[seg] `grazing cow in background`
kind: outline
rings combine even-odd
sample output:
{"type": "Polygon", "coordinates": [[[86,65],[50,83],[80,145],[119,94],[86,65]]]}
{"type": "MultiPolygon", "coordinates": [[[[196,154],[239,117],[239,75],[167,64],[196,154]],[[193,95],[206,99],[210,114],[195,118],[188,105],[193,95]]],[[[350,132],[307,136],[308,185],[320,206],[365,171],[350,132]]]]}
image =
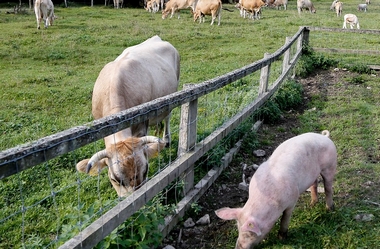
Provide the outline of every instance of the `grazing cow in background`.
{"type": "Polygon", "coordinates": [[[329,132],[324,130],[322,134],[310,133],[306,133],[292,138],[279,145],[267,161],[261,164],[257,170],[253,175],[249,184],[249,199],[242,208],[223,208],[215,211],[218,217],[225,220],[237,220],[239,234],[235,248],[246,249],[258,244],[270,231],[280,216],[282,215],[279,232],[278,234],[280,238],[286,238],[291,217],[293,210],[300,195],[310,187],[311,191],[311,205],[318,203],[318,195],[317,188],[319,175],[321,175],[324,181],[326,206],[328,210],[332,210],[334,206],[332,195],[333,195],[333,180],[335,175],[337,163],[337,153],[335,145],[328,137],[329,132]]]}
{"type": "Polygon", "coordinates": [[[43,19],[45,28],[48,28],[48,26],[52,26],[55,18],[54,11],[54,6],[52,1],[50,0],[36,0],[35,3],[34,8],[37,21],[37,29],[41,29],[40,28],[41,19],[42,21],[43,19]]]}
{"type": "Polygon", "coordinates": [[[358,4],[358,11],[362,11],[367,12],[367,4],[358,4]]]}
{"type": "Polygon", "coordinates": [[[343,3],[339,1],[338,0],[335,4],[335,9],[337,17],[341,16],[342,13],[343,3]]]}
{"type": "Polygon", "coordinates": [[[369,5],[370,4],[370,0],[366,0],[365,3],[369,5]]]}
{"type": "Polygon", "coordinates": [[[343,29],[347,29],[346,24],[349,24],[351,29],[353,29],[356,24],[358,30],[359,28],[360,30],[359,20],[358,22],[358,17],[356,15],[352,14],[347,14],[345,15],[344,16],[343,29]]]}
{"type": "Polygon", "coordinates": [[[160,0],[149,0],[147,3],[146,7],[144,8],[148,11],[154,13],[158,12],[160,7],[160,0]]]}
{"type": "Polygon", "coordinates": [[[288,0],[275,0],[273,4],[273,6],[277,7],[278,10],[280,7],[281,6],[285,7],[284,8],[285,11],[287,8],[288,0]]]}
{"type": "MultiPolygon", "coordinates": [[[[92,100],[92,114],[96,120],[167,95],[176,92],[178,87],[180,71],[180,59],[178,51],[168,42],[162,41],[160,37],[155,36],[140,44],[127,48],[113,61],[105,65],[101,71],[94,85],[92,100]]],[[[80,161],[76,166],[77,170],[92,175],[96,175],[102,169],[108,166],[108,176],[118,195],[124,197],[143,184],[146,179],[148,171],[148,159],[156,154],[171,142],[169,126],[170,112],[165,112],[142,123],[134,124],[130,127],[104,138],[106,148],[94,154],[91,158],[80,161]],[[164,131],[163,140],[154,136],[147,136],[148,126],[159,124],[164,119],[164,131]]]]}
{"type": "Polygon", "coordinates": [[[166,4],[165,8],[162,12],[162,19],[164,19],[169,15],[167,14],[171,13],[170,17],[171,19],[176,11],[178,14],[178,20],[180,17],[180,10],[183,9],[191,8],[192,12],[194,12],[197,4],[197,0],[169,0],[166,4]]]}
{"type": "Polygon", "coordinates": [[[310,0],[297,0],[297,7],[299,15],[300,15],[302,10],[304,9],[308,9],[310,13],[316,13],[316,10],[313,4],[310,0]]]}
{"type": "Polygon", "coordinates": [[[331,5],[330,8],[330,10],[335,10],[335,4],[340,0],[334,0],[331,5]]]}
{"type": "Polygon", "coordinates": [[[267,6],[267,3],[263,0],[240,0],[239,2],[241,6],[241,7],[244,11],[252,13],[253,19],[259,19],[259,14],[261,14],[261,9],[263,6],[267,6]]]}
{"type": "Polygon", "coordinates": [[[117,8],[118,9],[123,7],[123,0],[114,0],[114,8],[117,8]]]}
{"type": "Polygon", "coordinates": [[[220,25],[221,13],[222,8],[222,4],[221,0],[198,0],[198,2],[196,5],[194,13],[194,21],[196,21],[199,17],[199,23],[204,22],[205,16],[206,15],[211,15],[212,19],[211,21],[211,25],[213,25],[215,19],[218,18],[218,25],[220,25]]]}

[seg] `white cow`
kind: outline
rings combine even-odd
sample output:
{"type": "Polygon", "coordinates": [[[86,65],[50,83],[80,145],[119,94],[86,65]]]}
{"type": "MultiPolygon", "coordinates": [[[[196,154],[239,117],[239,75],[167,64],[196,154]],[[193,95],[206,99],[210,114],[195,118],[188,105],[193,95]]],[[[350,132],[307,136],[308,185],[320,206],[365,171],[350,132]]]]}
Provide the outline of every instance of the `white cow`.
{"type": "Polygon", "coordinates": [[[346,24],[349,24],[351,29],[356,25],[358,30],[359,28],[360,30],[359,20],[358,22],[358,17],[356,15],[352,14],[348,14],[344,15],[343,29],[347,29],[346,24]]]}
{"type": "Polygon", "coordinates": [[[316,10],[312,2],[310,1],[312,0],[297,0],[297,7],[299,15],[300,15],[302,10],[304,9],[308,9],[310,13],[316,13],[316,10]]]}
{"type": "MultiPolygon", "coordinates": [[[[95,82],[92,99],[92,114],[96,120],[167,95],[176,92],[178,87],[180,71],[180,59],[178,51],[168,42],[162,41],[160,37],[155,36],[140,44],[127,48],[113,61],[104,66],[95,82]]],[[[146,122],[135,124],[130,127],[104,138],[106,148],[94,154],[91,158],[80,161],[76,166],[79,171],[95,176],[102,169],[108,166],[108,176],[118,195],[122,197],[127,195],[143,184],[146,179],[148,171],[148,158],[154,156],[170,142],[169,123],[170,112],[164,112],[146,122]],[[147,136],[148,125],[158,125],[164,119],[164,141],[154,136],[147,136]]]]}
{"type": "Polygon", "coordinates": [[[339,1],[338,0],[335,4],[335,9],[337,17],[341,16],[343,7],[343,3],[339,1]]]}
{"type": "Polygon", "coordinates": [[[334,0],[331,5],[330,8],[330,10],[334,10],[335,8],[335,4],[340,0],[334,0]]]}
{"type": "Polygon", "coordinates": [[[286,10],[287,8],[288,0],[275,0],[273,4],[273,6],[277,7],[277,9],[279,9],[281,5],[285,8],[283,9],[286,10]]]}
{"type": "Polygon", "coordinates": [[[46,28],[53,25],[53,22],[55,18],[54,11],[54,6],[52,1],[50,0],[36,0],[35,3],[34,8],[37,21],[37,29],[41,29],[40,28],[41,19],[42,21],[43,19],[45,28],[46,28]]]}
{"type": "Polygon", "coordinates": [[[118,9],[123,7],[123,0],[114,0],[114,8],[117,8],[118,9]]]}
{"type": "Polygon", "coordinates": [[[362,11],[367,12],[367,4],[358,4],[358,11],[362,11]]]}

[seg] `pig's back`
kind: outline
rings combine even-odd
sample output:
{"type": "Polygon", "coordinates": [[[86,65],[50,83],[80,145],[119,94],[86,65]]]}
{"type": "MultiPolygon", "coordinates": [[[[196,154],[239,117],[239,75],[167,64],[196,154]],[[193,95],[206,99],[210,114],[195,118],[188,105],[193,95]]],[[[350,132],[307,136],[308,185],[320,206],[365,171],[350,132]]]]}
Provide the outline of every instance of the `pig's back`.
{"type": "MultiPolygon", "coordinates": [[[[332,163],[336,165],[336,149],[334,143],[327,137],[323,135],[315,133],[306,133],[287,140],[278,146],[269,159],[257,170],[252,179],[258,183],[252,184],[259,186],[263,184],[268,186],[264,188],[268,191],[295,192],[294,188],[297,188],[299,193],[303,192],[312,185],[324,168],[330,167],[332,163]]],[[[262,185],[260,189],[263,190],[262,185]]]]}

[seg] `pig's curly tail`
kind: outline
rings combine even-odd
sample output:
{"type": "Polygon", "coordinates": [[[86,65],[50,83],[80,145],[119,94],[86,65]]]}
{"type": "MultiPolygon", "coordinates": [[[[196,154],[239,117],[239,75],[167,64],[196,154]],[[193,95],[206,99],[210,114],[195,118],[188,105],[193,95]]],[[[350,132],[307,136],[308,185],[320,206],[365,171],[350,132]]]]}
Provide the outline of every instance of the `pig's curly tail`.
{"type": "Polygon", "coordinates": [[[327,137],[330,137],[330,132],[328,130],[324,130],[320,133],[323,135],[327,137]]]}

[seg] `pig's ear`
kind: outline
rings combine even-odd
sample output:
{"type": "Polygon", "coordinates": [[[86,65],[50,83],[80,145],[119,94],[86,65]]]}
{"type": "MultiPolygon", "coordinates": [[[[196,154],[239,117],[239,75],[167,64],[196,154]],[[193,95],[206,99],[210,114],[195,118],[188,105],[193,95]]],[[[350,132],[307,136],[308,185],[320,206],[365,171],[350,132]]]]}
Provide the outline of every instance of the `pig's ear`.
{"type": "Polygon", "coordinates": [[[215,211],[216,215],[220,218],[226,220],[237,220],[238,216],[241,211],[241,208],[232,208],[224,207],[226,208],[222,208],[215,211]]]}
{"type": "Polygon", "coordinates": [[[258,236],[262,235],[261,234],[261,230],[257,224],[257,222],[251,217],[242,225],[241,230],[241,231],[245,232],[247,231],[255,233],[258,236]]]}

